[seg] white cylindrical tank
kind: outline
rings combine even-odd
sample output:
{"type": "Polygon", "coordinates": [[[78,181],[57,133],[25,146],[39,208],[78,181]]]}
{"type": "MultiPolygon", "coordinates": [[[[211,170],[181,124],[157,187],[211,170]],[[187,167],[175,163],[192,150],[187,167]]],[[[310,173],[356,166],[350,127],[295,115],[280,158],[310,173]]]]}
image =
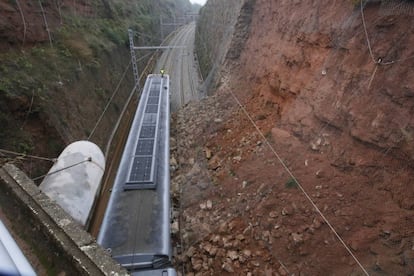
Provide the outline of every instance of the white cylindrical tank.
{"type": "Polygon", "coordinates": [[[105,168],[105,158],[99,147],[94,143],[87,141],[77,141],[67,146],[60,155],[56,162],[52,167],[43,181],[40,185],[40,189],[60,206],[76,220],[85,226],[87,222],[96,197],[99,190],[100,184],[105,168]]]}

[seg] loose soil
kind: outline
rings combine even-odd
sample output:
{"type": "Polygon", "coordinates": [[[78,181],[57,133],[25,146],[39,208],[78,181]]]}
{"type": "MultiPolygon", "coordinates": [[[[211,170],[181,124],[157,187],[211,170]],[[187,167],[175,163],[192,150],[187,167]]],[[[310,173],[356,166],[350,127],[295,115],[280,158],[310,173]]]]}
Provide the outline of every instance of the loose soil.
{"type": "MultiPolygon", "coordinates": [[[[328,221],[369,275],[410,275],[414,273],[414,191],[411,184],[414,178],[412,151],[413,103],[411,94],[414,88],[411,76],[413,60],[407,60],[397,66],[375,68],[368,51],[359,12],[347,3],[296,3],[292,1],[273,2],[256,0],[248,39],[239,58],[227,61],[214,95],[198,104],[191,104],[177,114],[173,134],[173,193],[177,199],[176,206],[181,212],[178,238],[183,252],[176,257],[178,270],[189,275],[364,275],[363,271],[329,226],[328,221]],[[311,199],[324,217],[312,206],[311,199]]],[[[411,17],[401,14],[397,16],[384,13],[384,7],[379,3],[370,3],[365,8],[368,31],[372,40],[374,55],[395,59],[410,56],[408,33],[412,32],[411,17]]]]}

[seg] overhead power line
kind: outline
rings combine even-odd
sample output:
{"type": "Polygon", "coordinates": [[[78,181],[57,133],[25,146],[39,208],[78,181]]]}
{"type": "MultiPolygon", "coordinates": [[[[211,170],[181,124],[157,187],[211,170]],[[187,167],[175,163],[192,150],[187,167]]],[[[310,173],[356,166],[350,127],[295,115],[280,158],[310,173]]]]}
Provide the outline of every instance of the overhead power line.
{"type": "Polygon", "coordinates": [[[87,139],[89,141],[91,137],[92,137],[101,121],[102,121],[103,117],[108,109],[112,101],[117,93],[122,82],[131,64],[131,62],[130,62],[125,69],[111,97],[107,103],[99,118],[93,128],[90,134],[87,139]]]}

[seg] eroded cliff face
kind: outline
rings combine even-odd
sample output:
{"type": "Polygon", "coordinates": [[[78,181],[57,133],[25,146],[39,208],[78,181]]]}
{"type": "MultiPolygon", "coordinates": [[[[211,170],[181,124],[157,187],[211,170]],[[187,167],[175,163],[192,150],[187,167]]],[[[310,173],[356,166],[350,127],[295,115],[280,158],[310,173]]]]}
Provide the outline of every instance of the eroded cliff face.
{"type": "Polygon", "coordinates": [[[199,61],[201,72],[204,78],[207,79],[206,85],[208,87],[217,80],[217,74],[226,57],[234,58],[238,58],[240,54],[248,35],[248,29],[250,25],[254,0],[232,0],[228,1],[210,0],[206,4],[200,11],[200,17],[196,31],[196,51],[199,61]]]}
{"type": "MultiPolygon", "coordinates": [[[[414,196],[413,182],[414,86],[413,77],[414,53],[410,45],[414,43],[413,3],[402,1],[369,1],[363,8],[366,27],[365,33],[360,7],[348,1],[276,1],[256,0],[251,7],[251,20],[249,25],[239,25],[236,30],[244,30],[245,44],[239,45],[240,55],[228,56],[221,71],[216,93],[216,105],[206,101],[214,111],[203,125],[199,118],[194,122],[206,132],[206,137],[200,136],[205,154],[205,160],[199,159],[198,168],[206,167],[211,185],[204,184],[196,198],[204,204],[191,207],[198,215],[184,220],[197,231],[186,242],[193,245],[184,259],[191,262],[186,268],[203,272],[205,259],[215,273],[285,275],[289,274],[330,275],[359,275],[363,271],[335,236],[325,221],[310,203],[287,170],[291,172],[369,274],[414,274],[413,230],[414,196]],[[218,261],[209,261],[214,254],[220,257],[218,261]],[[367,44],[367,36],[371,47],[371,54],[367,44]]],[[[193,176],[195,169],[193,165],[186,176],[193,176]]]]}
{"type": "MultiPolygon", "coordinates": [[[[355,8],[347,2],[313,2],[306,5],[288,1],[280,1],[276,4],[268,1],[258,1],[252,23],[250,37],[243,55],[238,64],[233,67],[250,80],[246,83],[251,89],[248,95],[258,100],[256,104],[275,105],[280,120],[275,121],[275,126],[288,131],[302,143],[308,144],[313,151],[322,152],[330,159],[330,165],[339,169],[376,168],[383,173],[394,161],[398,164],[391,173],[411,175],[414,156],[414,149],[412,141],[414,132],[413,101],[414,87],[412,67],[414,63],[413,52],[409,45],[414,43],[412,17],[393,10],[393,7],[379,1],[368,3],[364,8],[364,14],[372,55],[368,49],[359,6],[355,8]]],[[[414,192],[410,187],[410,181],[403,181],[370,175],[370,181],[376,185],[389,185],[393,191],[394,199],[402,207],[412,208],[411,201],[414,192]],[[399,194],[404,190],[411,192],[399,194]]],[[[239,83],[247,78],[236,78],[239,83]]],[[[409,8],[412,4],[400,2],[409,8]]]]}
{"type": "Polygon", "coordinates": [[[359,141],[365,142],[384,150],[390,149],[399,149],[400,153],[412,160],[414,152],[410,142],[413,133],[414,119],[410,114],[413,108],[412,98],[414,89],[413,72],[409,69],[413,63],[412,56],[413,52],[409,47],[414,41],[411,17],[401,14],[381,15],[386,12],[379,2],[368,3],[364,9],[368,34],[370,41],[374,61],[382,60],[379,64],[374,63],[369,53],[358,7],[354,8],[345,1],[341,4],[335,3],[313,3],[306,7],[294,2],[282,1],[272,5],[272,2],[258,2],[259,6],[268,5],[267,9],[256,10],[250,39],[243,57],[240,62],[240,70],[244,70],[252,78],[254,90],[269,101],[275,103],[280,103],[282,120],[295,128],[297,132],[307,134],[313,131],[301,120],[315,116],[320,123],[329,125],[359,141]],[[298,15],[304,9],[308,10],[307,14],[298,15]],[[300,109],[304,105],[309,106],[307,110],[300,109]],[[284,101],[294,100],[286,106],[284,101]],[[295,114],[299,108],[301,115],[295,114]]]}

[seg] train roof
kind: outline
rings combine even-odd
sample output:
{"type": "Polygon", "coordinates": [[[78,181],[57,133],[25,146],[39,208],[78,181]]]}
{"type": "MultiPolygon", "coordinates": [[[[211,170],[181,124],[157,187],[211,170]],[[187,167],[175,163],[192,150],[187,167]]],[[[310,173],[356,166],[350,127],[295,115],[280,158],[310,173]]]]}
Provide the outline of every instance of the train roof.
{"type": "Polygon", "coordinates": [[[149,75],[145,84],[123,153],[112,191],[111,197],[108,205],[98,238],[98,242],[110,251],[113,257],[127,268],[132,268],[154,266],[157,261],[162,262],[164,257],[171,255],[170,228],[170,199],[169,190],[170,186],[169,165],[169,76],[149,75]],[[148,105],[153,105],[157,95],[153,93],[157,88],[159,92],[158,108],[159,112],[156,124],[158,132],[149,138],[145,135],[143,125],[154,122],[151,113],[154,108],[148,108],[148,105]],[[141,139],[155,139],[155,148],[140,148],[141,139]],[[144,167],[139,167],[140,161],[143,157],[143,153],[148,154],[152,153],[154,162],[146,162],[144,167]]]}

